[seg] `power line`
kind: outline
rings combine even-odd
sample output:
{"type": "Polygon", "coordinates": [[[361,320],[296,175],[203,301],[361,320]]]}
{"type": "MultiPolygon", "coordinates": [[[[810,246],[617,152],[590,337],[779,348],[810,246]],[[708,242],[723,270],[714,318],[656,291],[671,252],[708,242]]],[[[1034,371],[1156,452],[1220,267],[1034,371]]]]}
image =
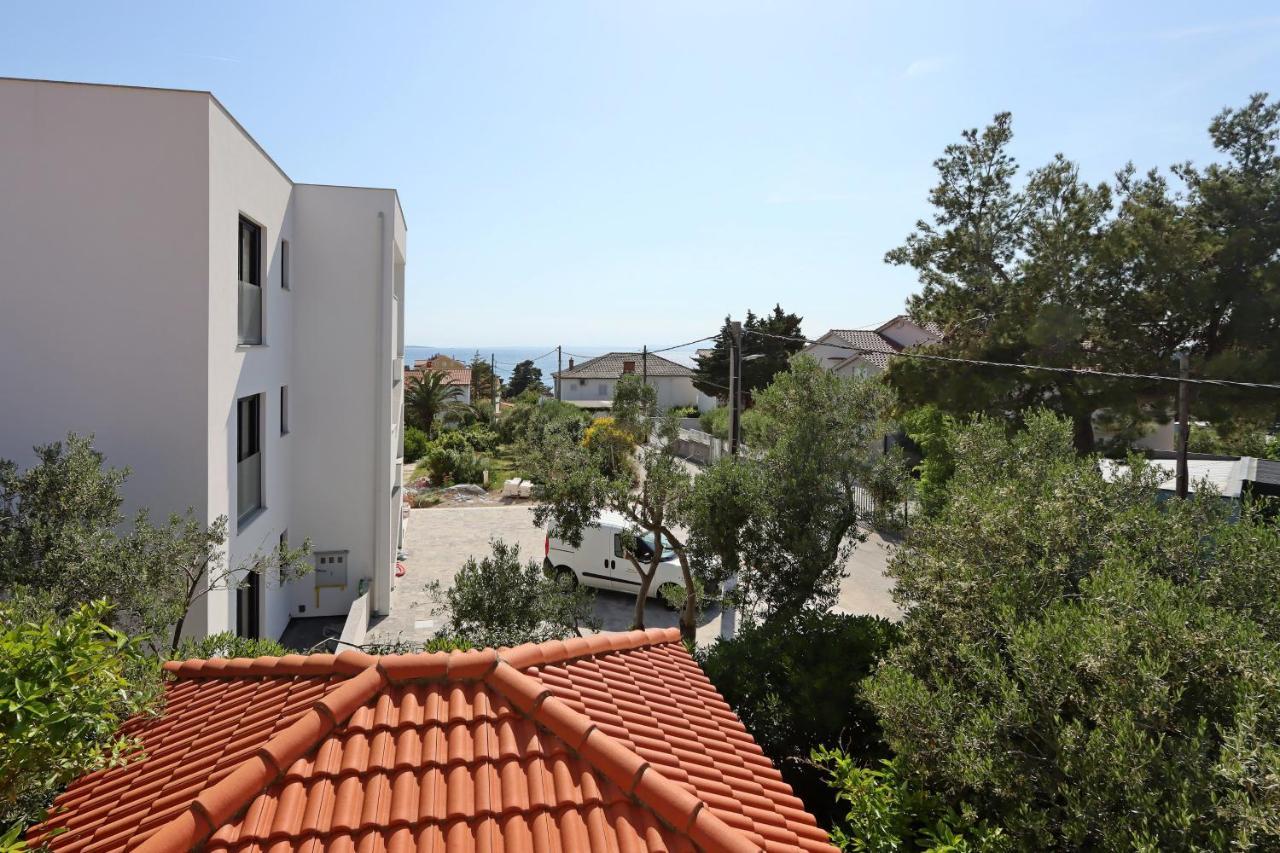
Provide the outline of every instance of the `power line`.
{"type": "Polygon", "coordinates": [[[679,349],[686,348],[695,344],[715,339],[720,336],[717,334],[704,337],[691,341],[658,349],[648,349],[649,354],[659,353],[679,349]]]}
{"type": "Polygon", "coordinates": [[[1175,383],[1184,382],[1191,384],[1259,390],[1280,391],[1280,384],[1250,382],[1235,380],[1202,378],[1182,379],[1176,376],[1105,371],[1091,369],[1002,362],[946,356],[911,351],[885,352],[798,337],[779,335],[744,329],[744,333],[780,340],[810,344],[819,344],[860,354],[874,354],[976,366],[1048,372],[1073,375],[1175,383]]]}

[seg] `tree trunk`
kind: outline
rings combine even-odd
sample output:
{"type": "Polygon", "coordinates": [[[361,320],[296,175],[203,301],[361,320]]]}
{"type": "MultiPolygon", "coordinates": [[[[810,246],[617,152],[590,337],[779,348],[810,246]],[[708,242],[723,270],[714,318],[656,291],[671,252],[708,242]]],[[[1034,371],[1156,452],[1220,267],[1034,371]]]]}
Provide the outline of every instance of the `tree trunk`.
{"type": "Polygon", "coordinates": [[[682,638],[685,642],[692,643],[696,641],[696,624],[698,608],[698,594],[689,567],[687,558],[682,549],[677,552],[686,589],[686,597],[680,619],[680,626],[682,638]]]}
{"type": "MultiPolygon", "coordinates": [[[[657,560],[651,563],[647,573],[636,559],[630,558],[641,579],[636,601],[633,619],[632,630],[641,630],[645,628],[645,609],[651,584],[656,574],[657,560]]],[[[659,552],[655,552],[656,557],[659,552]]]]}
{"type": "Polygon", "coordinates": [[[1073,415],[1073,443],[1077,453],[1083,456],[1093,453],[1095,449],[1095,441],[1092,417],[1091,413],[1073,415]]]}

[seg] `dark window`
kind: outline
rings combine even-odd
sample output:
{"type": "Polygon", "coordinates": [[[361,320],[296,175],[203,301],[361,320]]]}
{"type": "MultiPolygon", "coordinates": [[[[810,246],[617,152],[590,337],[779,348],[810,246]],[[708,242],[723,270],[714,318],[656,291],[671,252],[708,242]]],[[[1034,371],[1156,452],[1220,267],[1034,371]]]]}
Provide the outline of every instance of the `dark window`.
{"type": "Polygon", "coordinates": [[[623,361],[623,373],[630,374],[635,372],[635,361],[623,361]]]}
{"type": "Polygon", "coordinates": [[[280,391],[280,435],[286,435],[289,431],[289,411],[288,386],[281,386],[280,391]]]}
{"type": "Polygon", "coordinates": [[[240,217],[239,224],[239,266],[238,270],[239,280],[251,284],[261,286],[260,270],[261,264],[261,228],[257,225],[244,217],[240,217]]]}
{"type": "Polygon", "coordinates": [[[280,260],[281,266],[281,287],[286,290],[290,289],[290,245],[288,240],[282,240],[280,260]]]}
{"type": "Polygon", "coordinates": [[[260,451],[260,394],[238,400],[237,461],[241,462],[256,454],[260,451]]]}
{"type": "Polygon", "coordinates": [[[238,281],[238,344],[243,345],[262,345],[262,316],[263,312],[261,280],[261,228],[242,216],[239,221],[238,281]]]}
{"type": "Polygon", "coordinates": [[[261,634],[260,615],[261,575],[257,572],[249,572],[244,580],[243,585],[237,589],[237,624],[236,629],[239,636],[249,638],[259,638],[261,634]]]}

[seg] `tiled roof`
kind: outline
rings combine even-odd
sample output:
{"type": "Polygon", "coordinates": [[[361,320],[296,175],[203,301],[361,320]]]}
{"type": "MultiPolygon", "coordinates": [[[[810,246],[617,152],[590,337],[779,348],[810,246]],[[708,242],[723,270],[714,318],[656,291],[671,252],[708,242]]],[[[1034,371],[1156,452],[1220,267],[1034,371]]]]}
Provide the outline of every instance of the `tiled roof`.
{"type": "Polygon", "coordinates": [[[467,386],[471,385],[471,368],[457,368],[428,370],[416,367],[406,372],[407,376],[417,379],[423,376],[428,372],[434,372],[440,374],[444,377],[442,384],[448,385],[467,386]]]}
{"type": "MultiPolygon", "coordinates": [[[[618,378],[624,374],[624,362],[634,362],[634,372],[638,375],[644,371],[643,364],[645,357],[642,352],[612,352],[589,360],[570,368],[551,375],[555,377],[567,379],[618,378]]],[[[657,355],[649,354],[647,358],[647,372],[649,376],[664,376],[693,377],[693,369],[657,355]]]]}
{"type": "Polygon", "coordinates": [[[58,851],[365,851],[666,851],[833,850],[818,826],[679,642],[679,631],[650,629],[494,650],[373,657],[353,650],[341,654],[170,663],[164,715],[132,720],[125,729],[142,742],[142,758],[83,777],[56,799],[53,816],[27,836],[58,851]]]}
{"type": "Polygon", "coordinates": [[[835,335],[843,344],[863,351],[858,353],[848,352],[848,357],[860,357],[881,369],[887,368],[890,356],[900,351],[898,346],[877,331],[867,330],[845,330],[835,329],[828,334],[835,335]]]}

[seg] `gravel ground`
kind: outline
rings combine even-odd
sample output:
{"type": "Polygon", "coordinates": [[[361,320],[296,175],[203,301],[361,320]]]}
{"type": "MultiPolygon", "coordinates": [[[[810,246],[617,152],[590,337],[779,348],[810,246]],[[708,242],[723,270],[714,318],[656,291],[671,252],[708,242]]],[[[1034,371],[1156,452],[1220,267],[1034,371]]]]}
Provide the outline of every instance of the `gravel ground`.
{"type": "MultiPolygon", "coordinates": [[[[411,510],[405,533],[406,575],[398,580],[392,592],[390,615],[373,619],[366,642],[421,641],[431,638],[442,624],[434,601],[425,593],[424,585],[438,579],[446,588],[466,558],[487,556],[491,537],[518,544],[522,559],[543,559],[544,532],[534,526],[529,505],[489,506],[473,505],[411,510]]],[[[901,613],[890,597],[891,582],[882,574],[891,546],[873,532],[868,541],[857,546],[849,562],[849,575],[842,586],[838,609],[850,613],[870,613],[897,619],[901,613]]],[[[596,612],[606,630],[625,630],[630,626],[635,597],[622,593],[597,589],[596,612]]],[[[718,609],[713,608],[704,613],[696,635],[700,644],[712,642],[721,632],[723,619],[718,609]]],[[[645,610],[647,627],[668,627],[677,625],[677,615],[659,603],[650,602],[645,610]]]]}

